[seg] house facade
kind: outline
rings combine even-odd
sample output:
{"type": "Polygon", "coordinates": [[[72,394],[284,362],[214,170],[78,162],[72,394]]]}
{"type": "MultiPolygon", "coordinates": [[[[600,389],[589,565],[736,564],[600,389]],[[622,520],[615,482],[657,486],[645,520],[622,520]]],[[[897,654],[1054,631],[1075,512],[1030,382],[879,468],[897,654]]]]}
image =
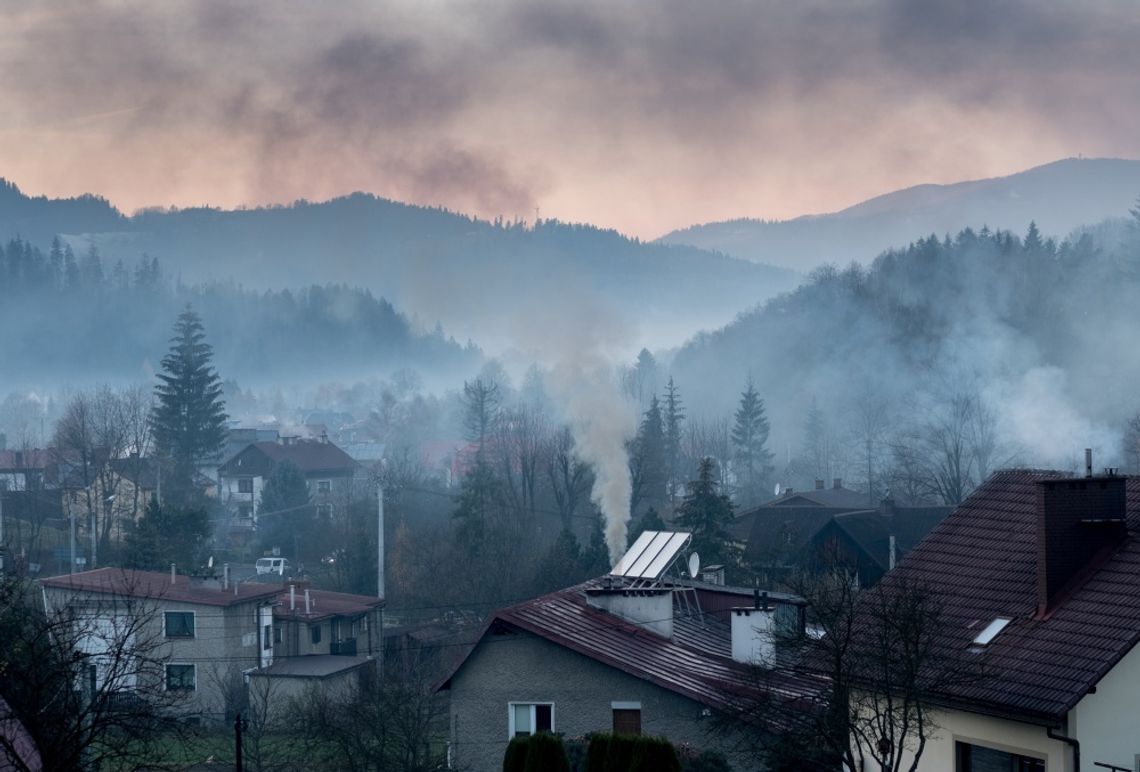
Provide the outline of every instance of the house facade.
{"type": "MultiPolygon", "coordinates": [[[[678,746],[722,752],[735,770],[755,769],[746,738],[726,727],[723,717],[732,713],[729,702],[756,683],[757,648],[773,651],[772,632],[778,608],[751,609],[752,591],[701,585],[708,612],[699,611],[694,585],[637,591],[607,577],[556,592],[500,611],[493,616],[472,651],[438,687],[450,697],[450,751],[453,766],[479,772],[500,769],[507,744],[512,737],[547,730],[573,739],[597,731],[663,736],[678,746]]],[[[792,676],[772,671],[768,682],[793,694],[814,686],[792,676]]],[[[794,606],[790,619],[800,618],[794,606]]]]}
{"type": "Polygon", "coordinates": [[[936,772],[986,772],[997,769],[1031,772],[1074,772],[1079,769],[1140,769],[1140,736],[1133,727],[1140,710],[1140,541],[1140,481],[1114,474],[1092,475],[1091,461],[1085,477],[1050,471],[1019,470],[996,473],[924,539],[872,592],[888,594],[917,583],[932,589],[940,608],[939,646],[975,664],[981,677],[946,687],[933,696],[935,727],[922,755],[921,769],[936,772]]]}
{"type": "Polygon", "coordinates": [[[219,721],[233,710],[234,686],[240,687],[242,673],[268,667],[274,663],[275,649],[273,609],[280,591],[280,586],[201,580],[179,575],[114,568],[106,568],[42,580],[45,612],[76,625],[78,647],[90,660],[90,681],[85,686],[97,691],[106,688],[155,695],[161,703],[206,721],[219,721]],[[136,671],[124,671],[114,650],[124,649],[137,652],[141,664],[136,671]]]}
{"type": "Polygon", "coordinates": [[[354,491],[354,480],[360,465],[341,449],[324,437],[317,439],[303,439],[295,437],[282,437],[275,441],[260,441],[251,443],[219,467],[219,498],[230,510],[237,522],[254,526],[260,514],[261,495],[267,480],[277,465],[287,461],[296,466],[303,474],[308,484],[310,498],[319,516],[329,516],[346,506],[354,491]]]}

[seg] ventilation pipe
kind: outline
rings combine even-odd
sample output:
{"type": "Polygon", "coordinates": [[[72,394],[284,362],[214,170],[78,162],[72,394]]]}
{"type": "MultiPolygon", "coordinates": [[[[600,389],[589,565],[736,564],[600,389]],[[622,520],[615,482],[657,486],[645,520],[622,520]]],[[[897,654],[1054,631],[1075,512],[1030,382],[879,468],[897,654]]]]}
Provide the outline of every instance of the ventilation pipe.
{"type": "Polygon", "coordinates": [[[172,562],[170,565],[170,575],[171,583],[173,586],[176,582],[176,564],[172,562]]]}
{"type": "Polygon", "coordinates": [[[893,570],[895,567],[897,559],[897,544],[895,535],[891,534],[889,538],[889,555],[888,559],[889,563],[889,570],[893,570]]]}
{"type": "Polygon", "coordinates": [[[295,611],[296,607],[296,584],[290,584],[289,589],[290,611],[295,611]]]}
{"type": "Polygon", "coordinates": [[[1086,448],[1085,452],[1086,478],[1090,478],[1093,476],[1092,455],[1092,448],[1086,448]]]}
{"type": "Polygon", "coordinates": [[[310,590],[306,587],[304,591],[305,610],[305,614],[309,615],[311,611],[311,607],[310,590]]]}
{"type": "Polygon", "coordinates": [[[223,565],[223,590],[229,590],[230,571],[230,567],[228,562],[223,565]]]}

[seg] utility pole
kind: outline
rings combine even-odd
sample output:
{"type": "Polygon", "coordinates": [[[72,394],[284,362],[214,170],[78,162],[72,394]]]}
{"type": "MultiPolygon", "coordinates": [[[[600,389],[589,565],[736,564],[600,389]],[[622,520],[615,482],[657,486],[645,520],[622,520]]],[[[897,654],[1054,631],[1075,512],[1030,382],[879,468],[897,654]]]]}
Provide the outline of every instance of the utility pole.
{"type": "Polygon", "coordinates": [[[235,772],[243,772],[242,743],[242,732],[246,723],[242,718],[240,711],[236,716],[234,724],[235,742],[235,772]]]}
{"type": "Polygon", "coordinates": [[[378,479],[377,486],[378,528],[378,551],[377,555],[378,565],[378,597],[385,598],[385,557],[384,540],[385,542],[383,487],[382,479],[378,479]]]}
{"type": "Polygon", "coordinates": [[[3,486],[0,486],[0,576],[3,576],[4,570],[5,544],[3,534],[3,496],[4,490],[3,486]]]}
{"type": "Polygon", "coordinates": [[[67,492],[69,524],[70,524],[70,559],[69,574],[74,574],[76,555],[76,536],[75,519],[71,504],[71,491],[67,492]]]}

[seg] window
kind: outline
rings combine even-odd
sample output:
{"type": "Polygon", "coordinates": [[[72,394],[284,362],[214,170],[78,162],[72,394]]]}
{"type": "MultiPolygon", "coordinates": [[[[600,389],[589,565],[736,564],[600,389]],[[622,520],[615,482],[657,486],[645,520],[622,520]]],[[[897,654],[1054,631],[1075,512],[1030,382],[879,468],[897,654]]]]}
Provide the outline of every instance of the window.
{"type": "Polygon", "coordinates": [[[273,625],[269,624],[263,626],[263,634],[262,638],[263,642],[263,650],[268,650],[272,649],[274,637],[273,636],[273,625]]]}
{"type": "Polygon", "coordinates": [[[957,741],[956,746],[956,772],[1045,772],[1046,767],[1043,759],[1018,754],[957,741]]]}
{"type": "Polygon", "coordinates": [[[282,643],[282,628],[279,626],[273,626],[274,643],[278,644],[282,643]]]}
{"type": "Polygon", "coordinates": [[[313,645],[321,643],[321,627],[318,623],[317,625],[311,625],[310,627],[311,641],[313,645]]]}
{"type": "Polygon", "coordinates": [[[191,664],[168,664],[166,667],[166,687],[167,691],[194,691],[196,687],[195,682],[195,665],[191,664]]]}
{"type": "Polygon", "coordinates": [[[612,702],[613,718],[613,734],[641,735],[641,706],[639,702],[612,702]]]}
{"type": "Polygon", "coordinates": [[[327,519],[331,517],[331,506],[327,504],[323,504],[317,506],[316,510],[319,517],[322,518],[327,519]]]}
{"type": "Polygon", "coordinates": [[[1001,631],[1012,621],[1010,618],[998,617],[989,623],[973,640],[972,644],[975,646],[988,646],[1001,631]]]}
{"type": "Polygon", "coordinates": [[[509,703],[509,737],[529,736],[541,732],[554,732],[554,707],[553,703],[509,703]]]}
{"type": "Polygon", "coordinates": [[[170,638],[191,638],[195,637],[195,616],[194,612],[165,612],[164,616],[165,632],[165,637],[170,638]]]}
{"type": "Polygon", "coordinates": [[[317,480],[317,493],[327,493],[331,492],[331,480],[317,480]]]}
{"type": "Polygon", "coordinates": [[[245,494],[253,494],[253,480],[250,478],[240,478],[238,481],[238,492],[245,494]]]}

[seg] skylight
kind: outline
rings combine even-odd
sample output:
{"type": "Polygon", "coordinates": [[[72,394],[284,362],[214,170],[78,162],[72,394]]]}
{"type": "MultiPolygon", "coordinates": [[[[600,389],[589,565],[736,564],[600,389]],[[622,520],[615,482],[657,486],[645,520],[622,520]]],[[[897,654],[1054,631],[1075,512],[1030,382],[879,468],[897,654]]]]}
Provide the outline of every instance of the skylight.
{"type": "Polygon", "coordinates": [[[1012,621],[1010,618],[998,617],[989,623],[973,640],[973,645],[978,646],[988,646],[996,636],[1012,621]]]}

